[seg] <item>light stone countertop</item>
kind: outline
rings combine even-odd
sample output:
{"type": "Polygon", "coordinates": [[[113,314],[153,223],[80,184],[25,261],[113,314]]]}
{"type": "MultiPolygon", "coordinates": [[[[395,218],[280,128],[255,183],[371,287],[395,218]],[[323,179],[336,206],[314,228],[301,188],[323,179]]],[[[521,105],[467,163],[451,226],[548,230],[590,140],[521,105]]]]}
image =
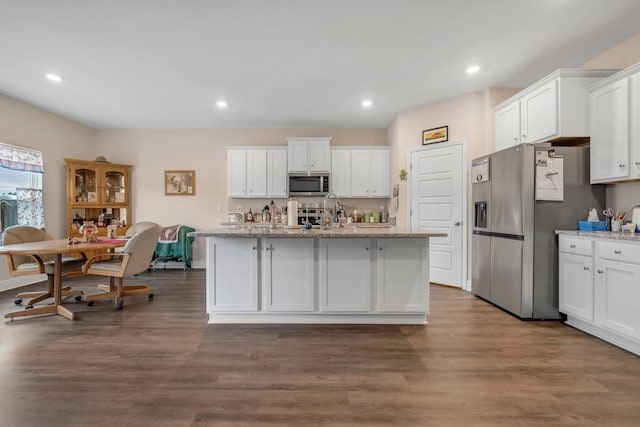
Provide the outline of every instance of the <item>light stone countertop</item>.
{"type": "Polygon", "coordinates": [[[271,229],[267,226],[254,226],[250,227],[245,225],[219,227],[212,229],[187,233],[189,237],[266,237],[289,238],[368,238],[376,237],[391,238],[413,238],[436,237],[446,237],[447,233],[424,230],[406,227],[384,227],[358,226],[350,225],[342,229],[337,228],[323,229],[305,229],[301,228],[289,229],[282,227],[271,229]]]}
{"type": "Polygon", "coordinates": [[[603,231],[591,231],[569,230],[556,230],[555,233],[559,235],[565,235],[587,237],[600,238],[604,238],[620,240],[625,240],[636,241],[640,242],[640,233],[619,232],[603,231]]]}

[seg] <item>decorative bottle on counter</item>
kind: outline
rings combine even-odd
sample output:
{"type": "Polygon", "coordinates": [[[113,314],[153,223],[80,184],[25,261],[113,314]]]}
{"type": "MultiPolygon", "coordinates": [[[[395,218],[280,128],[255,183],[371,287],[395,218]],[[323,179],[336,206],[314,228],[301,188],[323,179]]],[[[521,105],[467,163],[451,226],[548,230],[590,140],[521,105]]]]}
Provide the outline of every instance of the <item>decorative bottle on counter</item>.
{"type": "Polygon", "coordinates": [[[253,219],[253,214],[251,208],[250,208],[248,213],[247,214],[247,222],[253,222],[254,218],[253,219]]]}

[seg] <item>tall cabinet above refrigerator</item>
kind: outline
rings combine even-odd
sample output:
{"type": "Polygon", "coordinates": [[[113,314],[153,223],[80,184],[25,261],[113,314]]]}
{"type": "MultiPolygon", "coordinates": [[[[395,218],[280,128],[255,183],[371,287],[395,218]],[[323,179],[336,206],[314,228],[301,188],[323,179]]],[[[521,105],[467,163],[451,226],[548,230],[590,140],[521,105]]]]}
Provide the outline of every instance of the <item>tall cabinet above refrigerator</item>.
{"type": "Polygon", "coordinates": [[[472,161],[472,198],[473,220],[472,253],[472,289],[474,294],[523,319],[558,319],[558,259],[556,229],[576,229],[578,221],[584,219],[592,208],[602,211],[605,200],[605,186],[589,185],[589,147],[554,147],[545,143],[511,147],[472,161]]]}

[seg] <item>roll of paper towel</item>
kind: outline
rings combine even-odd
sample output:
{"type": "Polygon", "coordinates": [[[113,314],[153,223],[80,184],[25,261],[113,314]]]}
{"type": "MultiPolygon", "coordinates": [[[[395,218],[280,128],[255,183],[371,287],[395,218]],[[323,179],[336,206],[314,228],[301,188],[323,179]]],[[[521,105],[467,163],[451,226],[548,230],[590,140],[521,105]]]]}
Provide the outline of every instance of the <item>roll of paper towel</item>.
{"type": "Polygon", "coordinates": [[[290,199],[287,204],[287,218],[288,222],[287,225],[291,227],[293,226],[297,226],[298,224],[298,204],[297,200],[293,199],[290,199]]]}
{"type": "MultiPolygon", "coordinates": [[[[632,216],[631,221],[632,223],[636,224],[636,226],[640,225],[640,208],[633,208],[632,212],[632,216]]],[[[637,227],[636,230],[637,232],[637,227]]]]}

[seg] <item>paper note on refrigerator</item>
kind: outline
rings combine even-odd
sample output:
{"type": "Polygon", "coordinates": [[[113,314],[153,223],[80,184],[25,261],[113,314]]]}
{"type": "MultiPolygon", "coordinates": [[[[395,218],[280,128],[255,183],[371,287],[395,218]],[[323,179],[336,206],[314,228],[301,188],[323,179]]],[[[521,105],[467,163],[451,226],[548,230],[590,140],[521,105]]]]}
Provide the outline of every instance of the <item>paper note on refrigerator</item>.
{"type": "Polygon", "coordinates": [[[560,201],[564,201],[563,157],[549,157],[545,159],[539,159],[536,163],[536,200],[560,201]]]}

